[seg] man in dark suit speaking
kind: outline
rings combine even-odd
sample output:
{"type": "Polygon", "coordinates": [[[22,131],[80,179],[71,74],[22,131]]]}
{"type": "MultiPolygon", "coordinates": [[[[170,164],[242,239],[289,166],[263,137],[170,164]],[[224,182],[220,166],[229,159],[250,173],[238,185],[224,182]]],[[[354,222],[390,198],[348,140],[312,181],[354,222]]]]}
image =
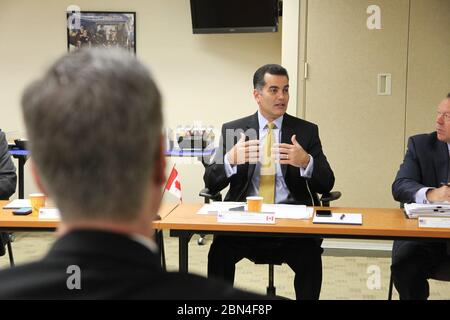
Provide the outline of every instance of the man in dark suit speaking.
{"type": "MultiPolygon", "coordinates": [[[[392,191],[394,199],[403,203],[428,203],[450,201],[450,174],[449,161],[450,139],[450,92],[445,99],[437,106],[436,131],[432,133],[415,135],[409,138],[407,150],[402,164],[392,185],[392,191]]],[[[445,260],[450,260],[449,243],[426,241],[399,241],[394,241],[392,253],[392,263],[391,268],[394,285],[399,293],[401,299],[427,299],[429,295],[429,285],[427,280],[435,267],[445,260]]]]}
{"type": "MultiPolygon", "coordinates": [[[[264,197],[264,203],[281,203],[319,205],[317,194],[331,191],[334,184],[334,175],[323,152],[316,124],[286,114],[289,98],[289,80],[287,71],[280,65],[271,64],[260,67],[255,73],[253,79],[254,89],[253,94],[259,108],[256,114],[227,123],[223,125],[219,148],[212,162],[206,169],[204,176],[205,185],[213,194],[231,185],[224,201],[246,201],[247,196],[259,195],[264,197]]],[[[318,299],[320,294],[322,275],[321,252],[321,240],[306,238],[247,238],[228,236],[216,236],[209,251],[208,277],[223,279],[233,283],[236,263],[245,257],[255,261],[265,257],[282,262],[286,262],[296,273],[294,284],[297,299],[318,299]]]]}
{"type": "Polygon", "coordinates": [[[0,272],[0,299],[34,298],[43,299],[64,299],[71,298],[94,299],[225,299],[258,298],[259,296],[235,290],[231,286],[192,275],[162,272],[153,235],[152,223],[158,211],[162,196],[162,185],[165,181],[165,160],[163,152],[161,96],[148,69],[131,54],[115,49],[82,49],[58,59],[45,75],[27,88],[22,99],[23,114],[28,134],[36,181],[39,187],[53,198],[61,213],[59,238],[45,257],[39,261],[0,272]]]}

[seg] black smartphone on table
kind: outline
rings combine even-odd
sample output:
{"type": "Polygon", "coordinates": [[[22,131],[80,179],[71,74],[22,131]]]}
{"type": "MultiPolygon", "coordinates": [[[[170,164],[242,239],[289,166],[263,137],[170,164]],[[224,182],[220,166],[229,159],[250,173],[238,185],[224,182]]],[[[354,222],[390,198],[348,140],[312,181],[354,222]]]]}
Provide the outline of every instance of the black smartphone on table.
{"type": "Polygon", "coordinates": [[[229,209],[229,211],[245,211],[245,206],[237,206],[239,207],[234,207],[229,209]]]}
{"type": "Polygon", "coordinates": [[[331,217],[332,215],[331,210],[321,209],[317,209],[316,212],[316,216],[321,217],[331,217]]]}
{"type": "Polygon", "coordinates": [[[27,208],[22,208],[13,210],[13,215],[27,215],[31,214],[32,210],[31,208],[25,207],[27,208]]]}

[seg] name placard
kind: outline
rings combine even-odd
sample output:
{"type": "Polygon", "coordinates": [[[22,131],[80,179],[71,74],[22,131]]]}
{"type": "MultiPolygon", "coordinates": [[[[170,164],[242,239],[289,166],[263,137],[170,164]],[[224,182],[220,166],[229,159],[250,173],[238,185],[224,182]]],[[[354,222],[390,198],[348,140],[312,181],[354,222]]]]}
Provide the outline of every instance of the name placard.
{"type": "Polygon", "coordinates": [[[419,227],[432,228],[450,228],[450,218],[448,217],[433,217],[421,216],[423,217],[418,217],[418,225],[419,227]]]}
{"type": "Polygon", "coordinates": [[[236,223],[259,224],[275,224],[275,213],[271,212],[265,212],[261,213],[238,211],[220,211],[217,215],[217,222],[222,223],[236,223]]]}

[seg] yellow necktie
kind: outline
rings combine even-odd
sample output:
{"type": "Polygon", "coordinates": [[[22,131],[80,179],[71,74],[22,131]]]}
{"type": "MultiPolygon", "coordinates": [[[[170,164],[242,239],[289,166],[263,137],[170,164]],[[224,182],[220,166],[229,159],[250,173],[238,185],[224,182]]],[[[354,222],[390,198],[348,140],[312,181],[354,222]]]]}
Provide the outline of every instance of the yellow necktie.
{"type": "Polygon", "coordinates": [[[273,143],[273,130],[276,126],[272,123],[268,123],[268,132],[265,138],[264,146],[264,150],[261,159],[260,181],[259,188],[259,195],[263,197],[264,203],[274,203],[275,197],[275,164],[274,160],[271,155],[271,150],[273,143]]]}

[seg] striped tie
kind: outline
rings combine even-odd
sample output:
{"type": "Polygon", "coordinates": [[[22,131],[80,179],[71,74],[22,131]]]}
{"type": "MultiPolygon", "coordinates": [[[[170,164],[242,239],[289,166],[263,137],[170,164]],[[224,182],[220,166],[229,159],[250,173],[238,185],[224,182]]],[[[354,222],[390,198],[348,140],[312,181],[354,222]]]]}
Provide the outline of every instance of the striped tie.
{"type": "Polygon", "coordinates": [[[264,203],[274,203],[275,197],[275,162],[271,155],[271,149],[273,145],[273,129],[277,127],[272,123],[268,123],[268,132],[264,140],[264,149],[261,160],[261,168],[259,190],[259,195],[264,198],[264,203]]]}

